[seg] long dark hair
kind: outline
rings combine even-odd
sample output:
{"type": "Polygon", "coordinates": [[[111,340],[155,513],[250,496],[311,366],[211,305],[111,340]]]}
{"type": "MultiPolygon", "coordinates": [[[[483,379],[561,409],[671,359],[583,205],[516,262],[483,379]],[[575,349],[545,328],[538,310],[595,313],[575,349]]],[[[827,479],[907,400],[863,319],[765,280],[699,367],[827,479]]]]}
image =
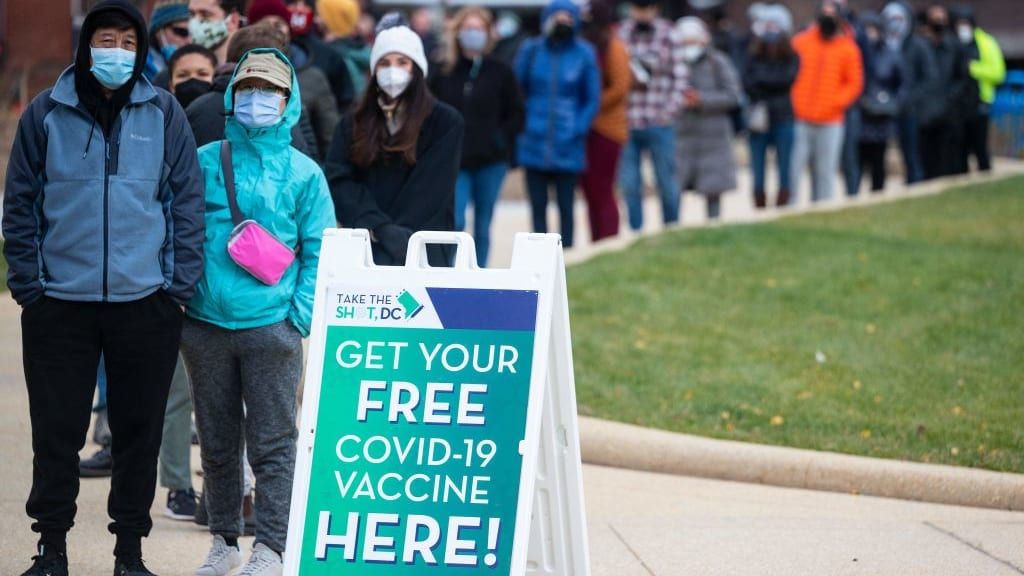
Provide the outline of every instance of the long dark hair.
{"type": "Polygon", "coordinates": [[[582,35],[588,41],[594,45],[599,55],[603,56],[607,50],[612,33],[612,27],[615,22],[614,6],[607,0],[593,0],[590,5],[589,20],[584,26],[582,35]]]}
{"type": "Polygon", "coordinates": [[[788,60],[795,57],[795,52],[792,46],[789,34],[781,34],[779,38],[774,42],[768,42],[756,37],[754,37],[750,43],[749,50],[749,54],[752,58],[772,60],[788,60]]]}
{"type": "Polygon", "coordinates": [[[377,102],[381,99],[389,99],[378,87],[375,80],[371,80],[359,105],[354,114],[353,141],[352,159],[357,166],[366,168],[372,165],[385,154],[398,154],[408,166],[416,163],[417,144],[422,125],[433,110],[435,100],[426,83],[423,73],[418,66],[413,65],[411,82],[404,92],[398,97],[399,111],[403,116],[403,123],[398,132],[393,135],[388,132],[386,115],[377,102]]]}

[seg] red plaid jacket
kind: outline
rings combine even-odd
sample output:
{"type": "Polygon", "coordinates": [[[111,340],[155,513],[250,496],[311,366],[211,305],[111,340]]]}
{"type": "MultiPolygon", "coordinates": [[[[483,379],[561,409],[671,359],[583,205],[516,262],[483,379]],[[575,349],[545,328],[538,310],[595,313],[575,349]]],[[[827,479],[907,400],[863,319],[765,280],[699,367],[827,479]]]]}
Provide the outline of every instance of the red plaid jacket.
{"type": "Polygon", "coordinates": [[[681,44],[669,20],[659,18],[654,21],[653,33],[640,33],[636,31],[636,23],[632,20],[626,21],[620,29],[620,36],[628,45],[633,73],[633,85],[628,104],[628,118],[631,130],[651,127],[672,125],[676,115],[684,104],[684,91],[687,87],[688,67],[681,54],[681,44]]]}

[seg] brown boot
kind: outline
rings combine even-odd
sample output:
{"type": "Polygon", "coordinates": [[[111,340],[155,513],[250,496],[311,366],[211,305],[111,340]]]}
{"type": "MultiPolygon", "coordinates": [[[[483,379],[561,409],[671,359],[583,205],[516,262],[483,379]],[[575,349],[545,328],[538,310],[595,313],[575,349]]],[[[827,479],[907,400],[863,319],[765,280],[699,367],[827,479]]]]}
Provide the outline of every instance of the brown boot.
{"type": "Polygon", "coordinates": [[[753,195],[754,199],[754,204],[756,209],[764,209],[767,205],[766,196],[764,192],[757,192],[755,191],[753,195]]]}
{"type": "Polygon", "coordinates": [[[776,207],[787,207],[790,202],[790,191],[783,189],[778,192],[776,207]]]}

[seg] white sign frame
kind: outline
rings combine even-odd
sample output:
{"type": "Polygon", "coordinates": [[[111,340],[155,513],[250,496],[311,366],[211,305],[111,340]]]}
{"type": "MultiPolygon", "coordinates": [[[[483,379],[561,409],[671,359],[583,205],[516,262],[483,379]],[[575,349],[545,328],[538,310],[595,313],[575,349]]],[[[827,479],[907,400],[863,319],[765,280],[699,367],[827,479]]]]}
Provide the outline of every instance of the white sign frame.
{"type": "Polygon", "coordinates": [[[444,287],[538,291],[538,299],[525,436],[519,447],[522,463],[510,571],[511,576],[537,575],[589,576],[590,572],[582,481],[582,474],[564,263],[560,237],[555,234],[516,234],[510,269],[477,268],[474,240],[466,233],[418,232],[410,239],[405,266],[379,267],[373,264],[370,235],[367,230],[327,229],[324,234],[319,263],[296,458],[287,544],[284,556],[284,575],[297,576],[305,521],[326,343],[328,296],[334,286],[356,284],[398,287],[411,281],[444,287]],[[453,268],[434,268],[427,265],[426,244],[456,244],[455,262],[453,268]]]}

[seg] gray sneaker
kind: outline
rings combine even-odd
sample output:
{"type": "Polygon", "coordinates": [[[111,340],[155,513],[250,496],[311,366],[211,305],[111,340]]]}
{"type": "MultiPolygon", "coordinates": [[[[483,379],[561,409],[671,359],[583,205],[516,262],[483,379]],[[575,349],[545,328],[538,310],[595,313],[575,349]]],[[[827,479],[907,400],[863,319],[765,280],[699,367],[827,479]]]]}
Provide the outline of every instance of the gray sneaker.
{"type": "Polygon", "coordinates": [[[237,546],[229,546],[221,535],[215,535],[212,540],[212,546],[205,561],[195,572],[195,576],[226,576],[235,568],[241,564],[241,554],[237,546]]]}
{"type": "Polygon", "coordinates": [[[261,543],[258,543],[254,546],[252,554],[248,562],[236,576],[281,576],[283,571],[283,563],[280,555],[261,543]]]}
{"type": "Polygon", "coordinates": [[[93,442],[103,447],[110,446],[111,442],[111,433],[106,409],[97,411],[93,431],[93,442]]]}

